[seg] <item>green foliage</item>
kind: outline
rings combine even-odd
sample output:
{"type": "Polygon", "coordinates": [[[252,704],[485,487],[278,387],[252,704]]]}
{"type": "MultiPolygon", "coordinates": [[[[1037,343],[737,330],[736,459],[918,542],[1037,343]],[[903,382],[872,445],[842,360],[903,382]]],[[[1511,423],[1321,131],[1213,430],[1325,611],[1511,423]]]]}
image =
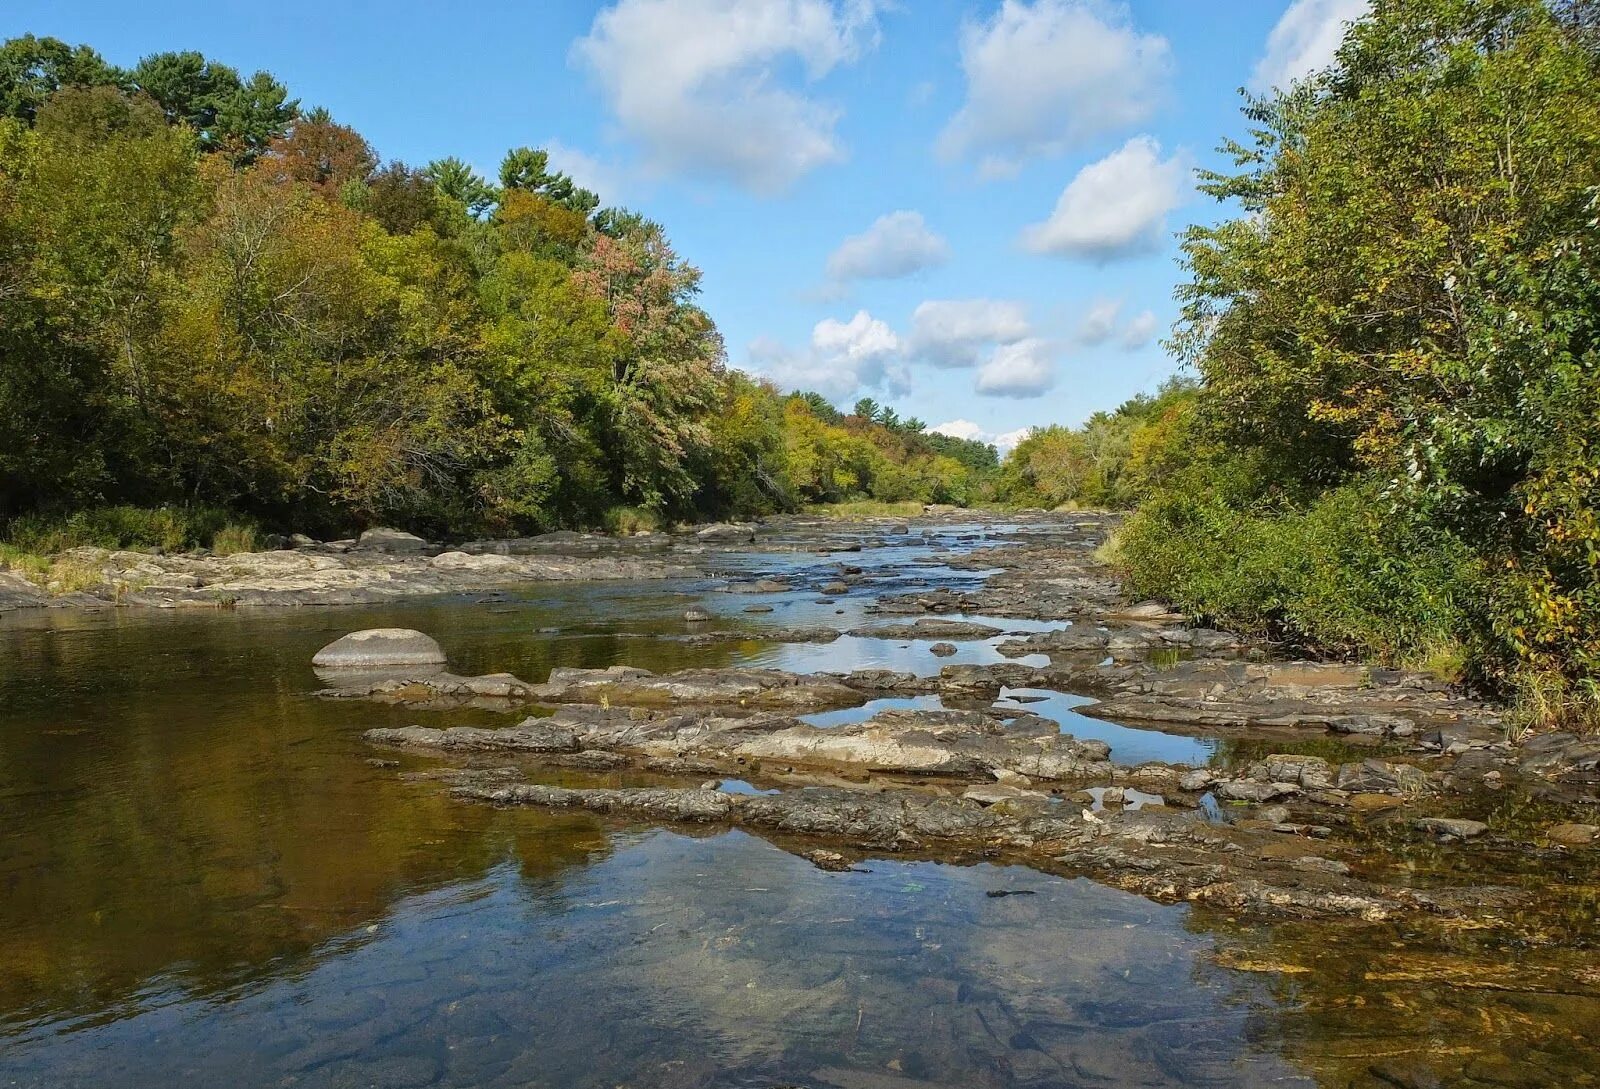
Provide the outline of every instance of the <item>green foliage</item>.
{"type": "Polygon", "coordinates": [[[0,534],[49,550],[74,544],[249,547],[255,526],[341,534],[380,521],[434,534],[516,533],[570,525],[636,528],[682,519],[759,514],[814,500],[858,497],[966,503],[983,496],[993,448],[927,434],[922,424],[876,406],[870,419],[846,419],[819,397],[793,398],[727,368],[720,334],[697,302],[701,274],[675,252],[662,226],[626,209],[606,209],[533,148],[509,153],[497,189],[457,159],[439,158],[422,171],[381,159],[362,136],[320,108],[301,115],[284,87],[261,72],[249,79],[197,52],[156,53],[122,74],[85,48],[25,37],[0,47],[0,534]],[[239,528],[189,524],[200,509],[231,512],[239,528]]]}
{"type": "Polygon", "coordinates": [[[48,555],[79,547],[96,547],[110,549],[139,549],[160,548],[171,553],[212,546],[218,535],[225,535],[225,541],[237,541],[244,532],[254,533],[253,527],[234,525],[228,511],[213,507],[173,507],[149,508],[121,505],[80,509],[67,515],[26,515],[13,520],[7,528],[7,538],[12,548],[39,555],[48,555]]]}
{"type": "Polygon", "coordinates": [[[106,63],[98,53],[86,45],[72,46],[52,37],[38,38],[30,34],[6,41],[0,48],[0,116],[31,123],[40,107],[61,87],[124,86],[129,82],[127,74],[106,63]]]}
{"type": "Polygon", "coordinates": [[[1330,491],[1306,510],[1244,511],[1210,495],[1164,492],[1149,500],[1124,527],[1118,541],[1117,560],[1129,568],[1132,593],[1178,601],[1201,619],[1222,619],[1246,630],[1304,640],[1328,648],[1368,652],[1395,664],[1422,648],[1442,646],[1471,631],[1473,606],[1483,588],[1482,564],[1462,542],[1397,510],[1373,489],[1354,486],[1330,491]]]}
{"type": "Polygon", "coordinates": [[[997,485],[998,496],[1009,503],[1052,508],[1063,505],[1120,508],[1130,507],[1151,493],[1177,466],[1170,463],[1175,452],[1182,450],[1184,464],[1189,459],[1188,438],[1197,389],[1192,382],[1172,380],[1154,397],[1139,395],[1110,413],[1098,412],[1077,429],[1054,426],[1033,430],[1006,456],[997,485]]]}
{"type": "Polygon", "coordinates": [[[1600,674],[1600,175],[1600,57],[1591,19],[1541,0],[1380,0],[1350,32],[1332,69],[1275,98],[1249,101],[1250,141],[1228,145],[1240,172],[1208,176],[1204,188],[1243,207],[1245,216],[1188,232],[1184,315],[1173,342],[1203,379],[1185,442],[1163,454],[1166,477],[1130,526],[1121,552],[1137,584],[1204,613],[1390,657],[1465,644],[1476,676],[1518,695],[1546,721],[1589,722],[1600,712],[1592,678],[1600,674]]]}

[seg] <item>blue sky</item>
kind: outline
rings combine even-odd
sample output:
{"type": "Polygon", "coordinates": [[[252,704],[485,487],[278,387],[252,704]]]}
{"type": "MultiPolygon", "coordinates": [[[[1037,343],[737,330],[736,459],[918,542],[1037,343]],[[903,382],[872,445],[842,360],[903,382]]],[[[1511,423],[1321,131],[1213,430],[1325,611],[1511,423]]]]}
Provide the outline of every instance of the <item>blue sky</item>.
{"type": "Polygon", "coordinates": [[[1222,136],[1242,133],[1238,88],[1282,85],[1325,62],[1365,0],[897,0],[641,0],[445,3],[280,0],[272,5],[172,0],[10,0],[0,12],[2,36],[31,32],[91,44],[117,64],[163,49],[194,49],[244,70],[269,69],[307,105],[324,105],[390,157],[418,164],[454,153],[491,175],[508,146],[550,146],[554,161],[611,202],[636,207],[664,223],[680,252],[704,270],[704,303],[725,335],[731,363],[791,385],[818,388],[842,405],[867,395],[954,432],[993,440],[1033,425],[1073,422],[1156,385],[1176,369],[1158,344],[1175,316],[1176,232],[1221,210],[1193,192],[1192,169],[1222,163],[1214,150],[1222,136]]]}

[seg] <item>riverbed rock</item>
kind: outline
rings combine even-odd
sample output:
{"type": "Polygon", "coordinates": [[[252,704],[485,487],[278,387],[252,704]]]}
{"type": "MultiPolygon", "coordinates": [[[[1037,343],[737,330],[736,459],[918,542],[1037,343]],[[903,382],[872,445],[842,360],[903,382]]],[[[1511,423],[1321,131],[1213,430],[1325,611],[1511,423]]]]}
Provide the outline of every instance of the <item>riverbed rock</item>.
{"type": "Polygon", "coordinates": [[[929,652],[935,656],[940,657],[947,657],[952,656],[958,653],[958,649],[954,644],[947,642],[938,642],[929,647],[929,652]]]}
{"type": "Polygon", "coordinates": [[[1480,821],[1462,818],[1426,817],[1414,822],[1416,829],[1447,839],[1465,840],[1478,837],[1488,831],[1488,825],[1480,821]]]}
{"type": "Polygon", "coordinates": [[[698,528],[695,532],[695,539],[706,542],[754,542],[756,532],[755,526],[749,524],[715,523],[698,528]]]}
{"type": "Polygon", "coordinates": [[[767,669],[703,669],[660,675],[627,666],[615,666],[605,669],[553,668],[546,683],[535,688],[534,697],[545,702],[607,703],[632,706],[691,705],[732,705],[753,708],[796,708],[815,710],[853,706],[863,701],[863,695],[834,679],[767,669]]]}
{"type": "Polygon", "coordinates": [[[690,608],[684,612],[683,617],[684,620],[691,623],[702,623],[712,621],[712,614],[703,609],[697,608],[690,608]]]}
{"type": "Polygon", "coordinates": [[[421,554],[433,547],[428,541],[411,533],[387,527],[376,527],[362,532],[356,542],[356,547],[361,550],[397,554],[421,554]]]}
{"type": "Polygon", "coordinates": [[[1585,846],[1595,843],[1600,837],[1600,828],[1592,824],[1562,823],[1551,826],[1545,830],[1544,836],[1549,842],[1565,846],[1585,846]]]}
{"type": "Polygon", "coordinates": [[[887,624],[855,629],[848,634],[870,638],[899,639],[979,640],[990,638],[1002,633],[1002,629],[981,623],[929,617],[907,623],[887,624]]]}
{"type": "Polygon", "coordinates": [[[419,631],[399,628],[379,628],[352,632],[323,647],[313,658],[312,664],[320,670],[370,670],[388,667],[441,666],[447,661],[443,649],[433,638],[419,631]]]}

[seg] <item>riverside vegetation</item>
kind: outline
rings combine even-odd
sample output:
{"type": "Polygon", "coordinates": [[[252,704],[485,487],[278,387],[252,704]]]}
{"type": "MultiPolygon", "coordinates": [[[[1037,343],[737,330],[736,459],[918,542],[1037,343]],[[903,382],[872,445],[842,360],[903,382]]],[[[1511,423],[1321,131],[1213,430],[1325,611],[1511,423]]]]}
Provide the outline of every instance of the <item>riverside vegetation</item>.
{"type": "Polygon", "coordinates": [[[1202,187],[1239,214],[1187,232],[1183,315],[1170,344],[1194,373],[1079,426],[1036,429],[997,467],[993,447],[936,435],[867,399],[845,415],[816,394],[785,394],[728,368],[713,322],[694,302],[699,278],[653,222],[600,202],[526,147],[507,154],[496,185],[448,157],[419,168],[381,161],[361,137],[322,110],[304,110],[265,72],[248,78],[195,53],[158,54],[120,71],[89,49],[25,36],[0,52],[0,509],[14,564],[72,587],[75,576],[35,556],[73,545],[251,548],[258,527],[335,533],[383,522],[454,537],[579,526],[631,531],[678,519],[753,515],[848,500],[1136,507],[1105,553],[1136,595],[1166,599],[1195,617],[1323,653],[1424,668],[1514,700],[1519,722],[1594,729],[1600,714],[1600,384],[1596,373],[1600,280],[1600,17],[1582,0],[1379,0],[1322,75],[1246,105],[1250,138],[1225,144],[1238,172],[1205,174],[1202,187]]]}
{"type": "Polygon", "coordinates": [[[1600,723],[1600,99],[1600,19],[1593,4],[1511,0],[1381,0],[1349,33],[1332,68],[1289,92],[1249,102],[1250,139],[1225,145],[1239,172],[1204,176],[1203,188],[1240,214],[1187,232],[1183,316],[1170,343],[1195,375],[1074,429],[1038,430],[1019,446],[1002,470],[1002,493],[1013,500],[1135,506],[1138,510],[1108,553],[1136,593],[1169,599],[1194,615],[1329,650],[1430,667],[1515,697],[1523,721],[1593,728],[1600,723]]]}
{"type": "Polygon", "coordinates": [[[510,150],[494,183],[450,157],[419,167],[382,161],[361,135],[322,109],[305,109],[267,72],[248,77],[195,52],[161,53],[119,70],[87,47],[27,36],[0,46],[0,504],[8,540],[31,553],[74,544],[248,547],[252,526],[330,534],[383,522],[434,534],[518,533],[571,525],[631,530],[667,519],[752,514],[862,497],[885,501],[969,502],[996,458],[992,446],[940,436],[869,401],[847,416],[816,395],[786,395],[729,369],[714,322],[695,302],[701,274],[674,251],[662,227],[626,209],[606,208],[532,148],[510,150]]]}

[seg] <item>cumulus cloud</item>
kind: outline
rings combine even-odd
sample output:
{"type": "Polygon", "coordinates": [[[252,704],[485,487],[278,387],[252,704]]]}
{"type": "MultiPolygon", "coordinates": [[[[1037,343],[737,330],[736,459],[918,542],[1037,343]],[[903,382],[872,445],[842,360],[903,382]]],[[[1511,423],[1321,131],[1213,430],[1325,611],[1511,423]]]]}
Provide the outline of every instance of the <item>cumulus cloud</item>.
{"type": "Polygon", "coordinates": [[[623,191],[622,171],[581,150],[553,139],[545,141],[541,146],[548,152],[550,168],[568,174],[577,185],[589,189],[600,196],[603,204],[617,204],[623,191]]]}
{"type": "Polygon", "coordinates": [[[1014,448],[1033,429],[1025,427],[998,433],[989,432],[974,422],[964,419],[956,419],[928,428],[931,432],[957,438],[979,441],[994,445],[1002,452],[1014,448]]]}
{"type": "Polygon", "coordinates": [[[1100,299],[1093,302],[1080,323],[1077,335],[1078,342],[1090,347],[1105,343],[1114,335],[1122,306],[1121,300],[1109,299],[1100,299]]]}
{"type": "Polygon", "coordinates": [[[1265,53],[1256,65],[1251,82],[1252,89],[1260,91],[1286,87],[1331,63],[1345,34],[1346,24],[1362,19],[1370,12],[1370,0],[1294,0],[1269,34],[1265,53]]]}
{"type": "Polygon", "coordinates": [[[1075,337],[1076,343],[1086,347],[1096,347],[1113,341],[1123,349],[1131,351],[1144,347],[1154,338],[1158,327],[1158,320],[1152,310],[1144,310],[1123,322],[1122,317],[1124,303],[1122,299],[1101,298],[1092,301],[1079,324],[1075,337]]]}
{"type": "Polygon", "coordinates": [[[573,45],[573,59],[594,76],[621,131],[641,145],[650,172],[724,179],[757,193],[779,193],[809,171],[844,158],[835,130],[839,111],[804,94],[805,86],[877,45],[876,0],[620,0],[597,14],[588,34],[573,45]]]}
{"type": "Polygon", "coordinates": [[[864,232],[846,238],[828,259],[827,270],[829,277],[836,282],[861,279],[893,279],[907,276],[923,269],[943,264],[949,259],[950,249],[946,240],[928,227],[920,212],[901,210],[881,216],[864,232]]]}
{"type": "Polygon", "coordinates": [[[892,328],[863,309],[846,322],[828,317],[814,327],[808,352],[796,352],[766,337],[750,344],[749,361],[752,367],[784,388],[814,390],[837,402],[863,389],[877,389],[898,395],[909,391],[907,376],[899,358],[901,343],[892,328]]]}
{"type": "Polygon", "coordinates": [[[1063,190],[1049,219],[1025,228],[1019,241],[1029,251],[1105,261],[1159,249],[1163,241],[1166,215],[1182,203],[1189,168],[1182,154],[1163,160],[1160,146],[1153,138],[1143,135],[1134,137],[1112,154],[1083,168],[1063,190]]]}
{"type": "Polygon", "coordinates": [[[987,299],[926,300],[914,310],[907,352],[911,357],[941,367],[955,368],[975,366],[988,346],[1012,344],[1031,335],[1032,328],[1023,305],[1013,301],[987,299]]]}
{"type": "Polygon", "coordinates": [[[991,21],[966,24],[961,37],[961,61],[968,86],[965,102],[939,135],[936,151],[946,162],[975,156],[984,177],[1013,175],[1027,159],[1064,153],[1099,135],[1137,125],[1148,119],[1165,96],[1171,63],[1169,43],[1160,35],[1144,34],[1133,28],[1125,5],[1104,0],[1005,0],[991,21]]]}
{"type": "Polygon", "coordinates": [[[1158,329],[1158,321],[1153,311],[1145,310],[1130,320],[1123,330],[1119,339],[1122,346],[1130,351],[1142,348],[1151,342],[1158,329]]]}
{"type": "Polygon", "coordinates": [[[1051,388],[1056,380],[1055,351],[1048,342],[1039,338],[1029,338],[1010,344],[1004,344],[995,349],[979,371],[976,386],[977,393],[994,396],[1020,398],[1036,396],[1051,388]]]}

